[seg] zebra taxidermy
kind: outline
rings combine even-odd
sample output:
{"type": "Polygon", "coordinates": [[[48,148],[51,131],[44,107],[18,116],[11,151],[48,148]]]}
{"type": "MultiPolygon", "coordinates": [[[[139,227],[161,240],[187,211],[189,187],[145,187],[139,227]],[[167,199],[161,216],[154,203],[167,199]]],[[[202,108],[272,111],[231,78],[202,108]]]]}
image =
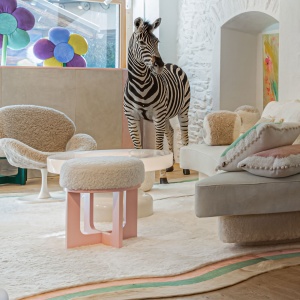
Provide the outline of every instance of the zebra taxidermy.
{"type": "MultiPolygon", "coordinates": [[[[153,122],[155,129],[155,141],[157,150],[163,150],[163,144],[164,134],[166,135],[170,152],[173,152],[173,129],[170,123],[169,119],[177,115],[180,123],[182,144],[188,146],[188,114],[190,98],[190,88],[187,76],[181,68],[173,64],[164,64],[158,50],[158,45],[159,41],[153,32],[161,23],[161,17],[152,24],[138,17],[134,22],[135,30],[130,39],[128,50],[128,79],[125,87],[124,96],[124,112],[128,121],[128,126],[131,138],[136,149],[142,149],[140,126],[140,121],[143,119],[153,122]]],[[[167,183],[166,171],[162,170],[160,176],[160,183],[167,183]]],[[[185,175],[189,174],[189,170],[183,170],[185,175]]],[[[170,170],[174,170],[172,166],[170,170]]]]}

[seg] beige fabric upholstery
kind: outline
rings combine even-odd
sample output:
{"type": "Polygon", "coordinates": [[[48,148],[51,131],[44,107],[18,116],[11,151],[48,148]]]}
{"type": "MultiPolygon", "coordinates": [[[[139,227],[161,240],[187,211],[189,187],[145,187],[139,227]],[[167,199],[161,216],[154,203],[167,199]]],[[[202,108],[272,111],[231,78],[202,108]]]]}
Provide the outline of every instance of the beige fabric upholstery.
{"type": "Polygon", "coordinates": [[[67,143],[75,133],[75,126],[72,120],[63,113],[51,108],[31,105],[14,105],[0,108],[0,138],[11,138],[19,141],[37,150],[48,152],[56,152],[65,151],[67,143]]]}
{"type": "Polygon", "coordinates": [[[68,142],[66,146],[66,151],[83,151],[96,150],[97,148],[97,144],[95,140],[90,136],[86,134],[75,134],[68,142]]]}
{"type": "Polygon", "coordinates": [[[84,134],[74,135],[75,131],[75,126],[72,120],[63,113],[54,109],[46,107],[30,105],[14,105],[0,108],[0,152],[2,151],[11,165],[17,167],[33,169],[45,169],[47,165],[47,157],[58,152],[65,152],[69,141],[69,148],[74,151],[78,150],[94,150],[96,147],[96,143],[92,137],[84,134]]]}
{"type": "Polygon", "coordinates": [[[244,133],[256,124],[256,123],[260,118],[260,113],[258,109],[252,106],[246,105],[244,105],[239,107],[234,111],[240,116],[241,120],[241,128],[240,133],[244,133]]]}
{"type": "Polygon", "coordinates": [[[203,137],[204,141],[207,145],[218,146],[225,145],[229,145],[236,139],[237,139],[240,133],[241,125],[241,120],[238,114],[228,111],[219,111],[217,112],[212,112],[205,116],[203,123],[203,137]]]}
{"type": "Polygon", "coordinates": [[[238,215],[261,214],[300,211],[299,191],[300,181],[300,174],[282,178],[270,178],[257,176],[244,171],[239,172],[226,172],[206,178],[196,183],[195,190],[195,212],[198,217],[206,217],[219,216],[238,215]]]}
{"type": "Polygon", "coordinates": [[[109,189],[128,188],[140,185],[144,180],[145,172],[143,163],[139,158],[116,156],[104,156],[102,157],[93,157],[77,158],[66,161],[62,166],[60,174],[60,185],[69,190],[88,190],[109,189]]]}
{"type": "Polygon", "coordinates": [[[226,243],[238,243],[240,244],[257,243],[285,241],[295,240],[300,238],[300,212],[290,212],[288,213],[264,214],[256,215],[234,216],[219,217],[218,223],[219,233],[220,240],[226,243]]]}

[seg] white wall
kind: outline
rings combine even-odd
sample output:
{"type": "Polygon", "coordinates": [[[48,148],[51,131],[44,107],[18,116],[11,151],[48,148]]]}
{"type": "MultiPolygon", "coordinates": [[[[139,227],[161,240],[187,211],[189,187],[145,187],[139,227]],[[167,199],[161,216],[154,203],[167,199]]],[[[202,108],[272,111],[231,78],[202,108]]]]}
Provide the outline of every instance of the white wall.
{"type": "Polygon", "coordinates": [[[178,0],[133,0],[133,20],[138,17],[141,17],[150,22],[154,22],[158,17],[162,18],[162,22],[160,26],[154,33],[160,40],[159,49],[162,58],[165,63],[177,63],[177,47],[178,25],[178,0]]]}
{"type": "MultiPolygon", "coordinates": [[[[220,109],[220,89],[221,27],[234,17],[247,12],[256,12],[263,13],[279,21],[279,13],[280,5],[286,1],[274,0],[263,0],[259,1],[239,0],[179,0],[179,6],[178,43],[178,63],[184,70],[187,74],[191,85],[191,101],[189,113],[189,131],[190,143],[197,143],[202,142],[202,126],[205,115],[213,109],[220,109]]],[[[289,0],[286,2],[299,2],[296,0],[289,0]]]]}
{"type": "Polygon", "coordinates": [[[296,99],[300,99],[300,17],[300,1],[296,0],[285,0],[280,2],[280,20],[279,51],[279,101],[286,101],[296,99]]]}
{"type": "Polygon", "coordinates": [[[221,29],[221,67],[220,90],[220,109],[233,111],[238,107],[242,105],[249,105],[256,106],[256,76],[257,54],[257,36],[255,35],[224,28],[221,29]]]}

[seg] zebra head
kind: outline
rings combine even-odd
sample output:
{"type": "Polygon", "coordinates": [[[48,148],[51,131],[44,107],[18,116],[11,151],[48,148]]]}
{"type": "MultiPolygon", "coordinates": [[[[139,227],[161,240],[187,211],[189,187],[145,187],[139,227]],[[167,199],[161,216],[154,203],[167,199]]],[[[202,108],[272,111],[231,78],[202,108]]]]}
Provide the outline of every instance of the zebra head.
{"type": "Polygon", "coordinates": [[[132,36],[131,41],[131,46],[132,53],[134,57],[138,62],[143,63],[155,73],[159,74],[162,73],[164,67],[164,63],[161,58],[160,54],[158,50],[158,45],[159,41],[157,37],[152,32],[159,26],[161,22],[161,18],[157,19],[152,25],[148,22],[144,22],[142,18],[137,18],[134,22],[135,30],[132,36]]]}

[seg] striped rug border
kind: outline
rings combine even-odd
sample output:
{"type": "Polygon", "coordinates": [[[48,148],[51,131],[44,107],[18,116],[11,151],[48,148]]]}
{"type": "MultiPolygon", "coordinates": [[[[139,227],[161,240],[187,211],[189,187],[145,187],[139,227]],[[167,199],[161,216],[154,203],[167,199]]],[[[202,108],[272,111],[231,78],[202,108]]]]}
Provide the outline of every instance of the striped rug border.
{"type": "Polygon", "coordinates": [[[145,278],[124,280],[107,282],[102,283],[85,285],[80,287],[59,290],[27,298],[23,298],[24,300],[37,299],[41,300],[45,299],[54,300],[68,300],[85,296],[100,295],[104,293],[112,292],[135,289],[148,288],[172,287],[196,284],[216,278],[242,268],[260,263],[264,261],[300,257],[300,249],[294,249],[292,250],[283,250],[275,251],[259,254],[248,255],[226,260],[209,265],[187,273],[174,276],[166,277],[145,278]]]}

